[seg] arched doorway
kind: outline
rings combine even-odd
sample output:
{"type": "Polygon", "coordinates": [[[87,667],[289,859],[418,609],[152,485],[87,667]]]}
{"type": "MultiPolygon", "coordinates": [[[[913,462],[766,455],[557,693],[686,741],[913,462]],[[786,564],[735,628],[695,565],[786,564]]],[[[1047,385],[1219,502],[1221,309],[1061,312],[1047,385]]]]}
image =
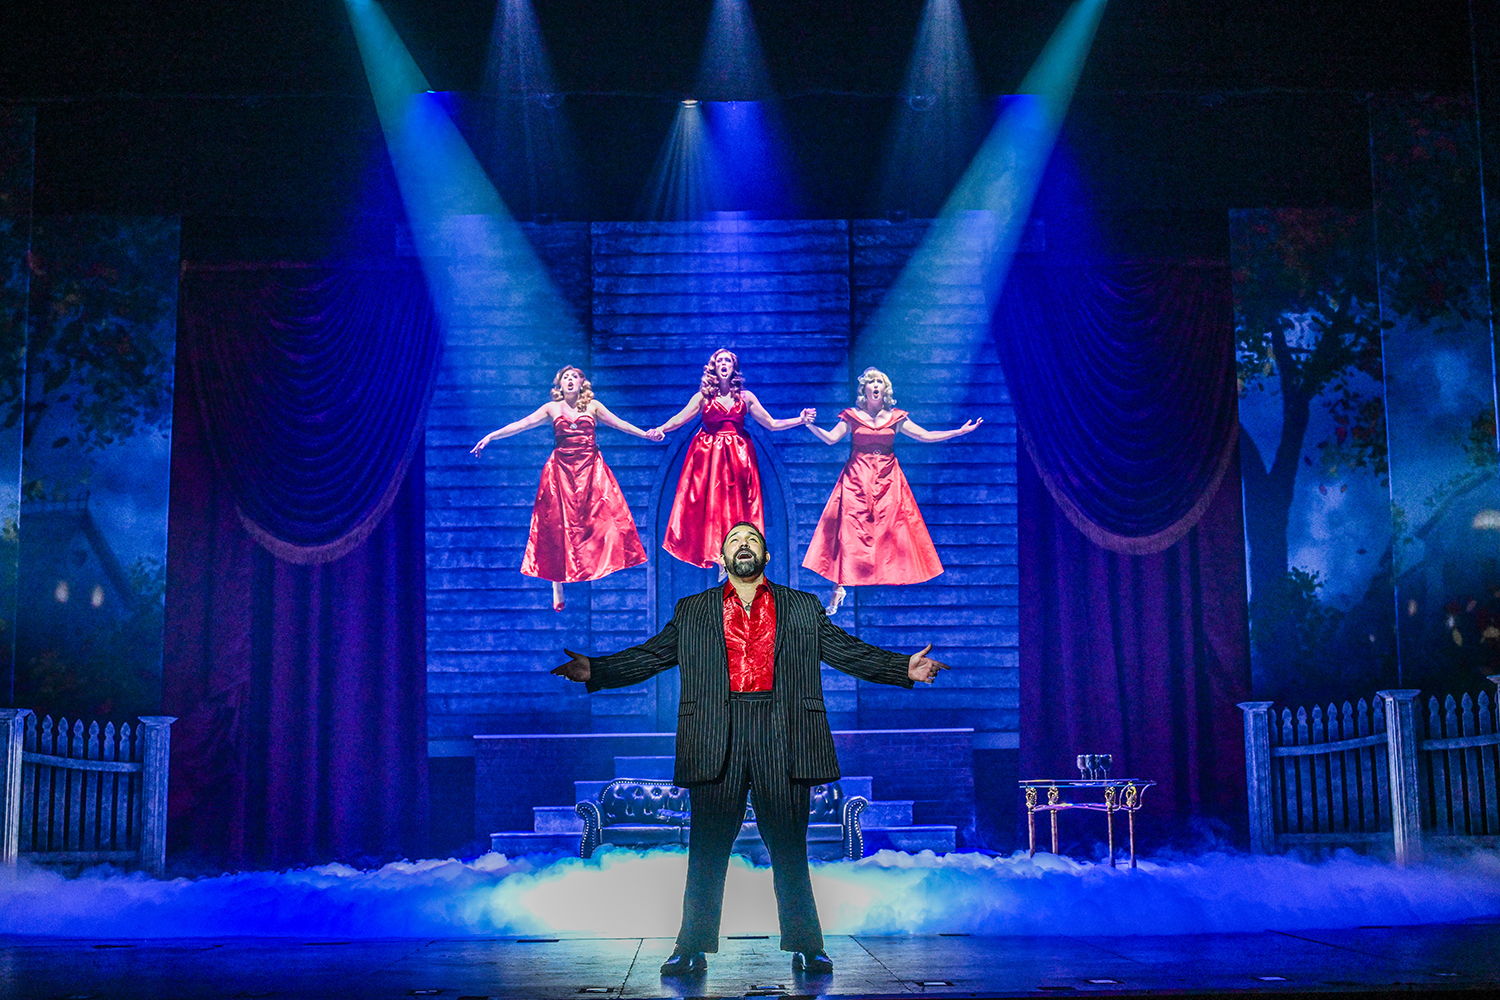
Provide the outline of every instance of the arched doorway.
{"type": "MultiPolygon", "coordinates": [[[[648,561],[647,600],[652,617],[651,628],[654,634],[670,620],[677,600],[713,586],[718,582],[717,569],[696,567],[675,559],[659,546],[664,536],[688,444],[696,434],[702,421],[691,423],[690,432],[675,437],[663,458],[653,485],[647,517],[656,549],[648,561]]],[[[768,434],[757,425],[747,424],[746,430],[754,444],[758,458],[766,520],[765,533],[772,560],[770,576],[791,586],[797,586],[799,565],[791,550],[795,509],[786,468],[777,455],[768,434]]],[[[680,684],[678,673],[674,669],[656,677],[656,717],[658,731],[675,732],[680,684]]]]}

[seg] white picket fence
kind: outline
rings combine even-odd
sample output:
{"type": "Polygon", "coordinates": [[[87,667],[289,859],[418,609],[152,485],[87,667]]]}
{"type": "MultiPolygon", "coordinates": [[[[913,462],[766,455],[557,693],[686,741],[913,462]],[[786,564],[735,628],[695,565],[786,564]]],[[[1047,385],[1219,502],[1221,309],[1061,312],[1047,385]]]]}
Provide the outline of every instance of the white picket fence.
{"type": "Polygon", "coordinates": [[[1441,704],[1435,697],[1428,700],[1427,722],[1419,760],[1419,786],[1432,792],[1422,802],[1422,827],[1428,843],[1477,843],[1500,847],[1500,731],[1497,727],[1497,705],[1483,692],[1476,699],[1466,694],[1459,702],[1449,695],[1441,704]]]}
{"type": "Polygon", "coordinates": [[[0,709],[0,751],[4,757],[3,797],[0,801],[0,862],[13,864],[18,857],[48,862],[135,864],[156,875],[164,873],[171,716],[140,716],[138,726],[92,722],[39,719],[28,709],[0,709]]]}
{"type": "Polygon", "coordinates": [[[1278,715],[1270,702],[1242,702],[1252,851],[1263,853],[1299,846],[1342,845],[1389,847],[1399,863],[1420,859],[1425,845],[1500,845],[1500,712],[1488,693],[1458,699],[1429,697],[1423,707],[1417,690],[1377,691],[1375,702],[1281,709],[1278,715]]]}

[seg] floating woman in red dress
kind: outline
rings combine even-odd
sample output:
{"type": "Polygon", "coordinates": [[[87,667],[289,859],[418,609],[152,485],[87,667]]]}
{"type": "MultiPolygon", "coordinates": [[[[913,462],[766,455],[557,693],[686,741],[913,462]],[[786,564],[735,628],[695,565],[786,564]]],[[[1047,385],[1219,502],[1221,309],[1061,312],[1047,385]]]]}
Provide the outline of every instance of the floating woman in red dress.
{"type": "Polygon", "coordinates": [[[826,613],[835,614],[846,595],[846,587],[857,585],[897,585],[924,582],[944,571],[924,522],[893,449],[897,431],[922,442],[943,442],[975,430],[983,421],[975,418],[950,431],[929,431],[915,424],[904,410],[897,409],[890,379],[876,368],[868,368],[859,379],[858,405],[840,412],[841,423],[829,432],[809,423],[809,430],[826,444],[834,444],[853,431],[851,454],[817,524],[802,565],[836,583],[826,613]]]}
{"type": "Polygon", "coordinates": [[[664,439],[660,432],[643,430],[618,417],[593,396],[591,385],[580,368],[567,365],[553,378],[552,399],[527,416],[486,435],[471,450],[477,457],[489,443],[549,422],[555,434],[555,449],[544,464],[531,519],[529,537],[521,568],[522,574],[552,581],[554,610],[564,609],[563,583],[596,580],[616,571],[645,563],[647,559],[631,514],[618,483],[596,447],[596,423],[655,442],[664,439]]]}
{"type": "Polygon", "coordinates": [[[699,391],[679,412],[652,432],[670,433],[701,413],[704,424],[687,447],[674,502],[662,547],[677,559],[703,568],[720,564],[720,546],[726,533],[738,521],[748,521],[764,532],[764,513],[758,465],[753,444],[743,430],[747,413],[768,430],[780,431],[815,421],[817,411],[805,408],[797,418],[772,419],[753,392],[746,390],[736,355],[724,348],[714,353],[705,366],[699,391]]]}

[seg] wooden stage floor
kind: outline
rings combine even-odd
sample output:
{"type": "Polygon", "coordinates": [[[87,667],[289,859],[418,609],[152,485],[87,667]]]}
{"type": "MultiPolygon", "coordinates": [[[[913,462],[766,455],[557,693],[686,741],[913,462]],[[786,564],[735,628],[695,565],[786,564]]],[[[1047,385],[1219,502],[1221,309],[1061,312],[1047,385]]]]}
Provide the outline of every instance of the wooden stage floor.
{"type": "Polygon", "coordinates": [[[86,940],[17,936],[0,938],[0,997],[67,1000],[254,998],[276,1000],[438,997],[446,1000],[701,996],[732,997],[793,995],[834,997],[1132,995],[1264,994],[1479,995],[1500,987],[1500,920],[1458,924],[1243,934],[1109,937],[833,936],[827,943],[837,969],[829,978],[793,974],[774,937],[726,939],[703,977],[662,980],[657,969],[673,943],[665,938],[607,938],[420,940],[303,940],[248,938],[125,940],[86,940]]]}

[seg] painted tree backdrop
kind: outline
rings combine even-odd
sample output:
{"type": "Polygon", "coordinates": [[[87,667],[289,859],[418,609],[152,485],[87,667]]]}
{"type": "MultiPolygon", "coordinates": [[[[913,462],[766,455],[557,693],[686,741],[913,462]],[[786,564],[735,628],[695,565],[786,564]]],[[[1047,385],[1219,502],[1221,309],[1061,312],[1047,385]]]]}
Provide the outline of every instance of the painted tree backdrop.
{"type": "Polygon", "coordinates": [[[1372,203],[1368,209],[1327,207],[1243,210],[1230,214],[1241,391],[1242,463],[1251,598],[1252,662],[1257,698],[1343,698],[1387,685],[1471,690],[1500,665],[1500,584],[1496,547],[1500,498],[1494,496],[1495,438],[1493,349],[1483,242],[1477,126],[1472,106],[1461,100],[1429,98],[1371,100],[1372,203]]]}

